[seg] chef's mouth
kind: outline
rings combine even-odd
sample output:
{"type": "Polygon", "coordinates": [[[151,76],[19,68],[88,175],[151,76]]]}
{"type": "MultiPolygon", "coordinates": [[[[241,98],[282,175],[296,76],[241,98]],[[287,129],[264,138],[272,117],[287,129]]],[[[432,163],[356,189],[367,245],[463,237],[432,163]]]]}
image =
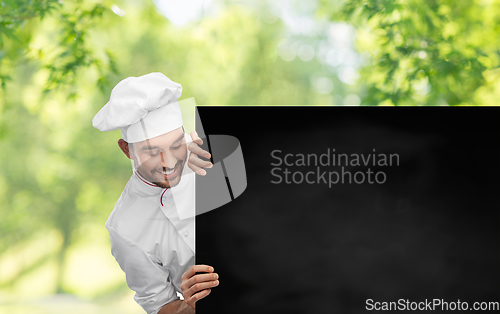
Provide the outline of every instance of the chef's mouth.
{"type": "Polygon", "coordinates": [[[181,164],[179,161],[173,169],[167,169],[165,168],[161,170],[157,170],[158,173],[167,180],[170,180],[174,178],[179,175],[181,168],[181,164]]]}

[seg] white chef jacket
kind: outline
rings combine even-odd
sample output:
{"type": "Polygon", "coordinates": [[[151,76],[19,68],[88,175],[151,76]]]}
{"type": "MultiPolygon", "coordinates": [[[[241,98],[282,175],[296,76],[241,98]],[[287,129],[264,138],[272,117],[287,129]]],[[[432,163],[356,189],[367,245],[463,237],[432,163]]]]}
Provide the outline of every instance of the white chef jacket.
{"type": "MultiPolygon", "coordinates": [[[[188,170],[186,159],[181,180],[178,186],[168,189],[163,189],[147,181],[134,171],[115,207],[105,224],[110,234],[111,252],[126,275],[126,280],[129,287],[136,292],[134,298],[139,305],[148,313],[156,314],[162,306],[178,299],[177,292],[181,293],[182,274],[190,267],[194,265],[195,250],[194,245],[194,213],[194,199],[194,173],[188,170]]],[[[186,134],[187,145],[191,142],[191,138],[186,134]]]]}

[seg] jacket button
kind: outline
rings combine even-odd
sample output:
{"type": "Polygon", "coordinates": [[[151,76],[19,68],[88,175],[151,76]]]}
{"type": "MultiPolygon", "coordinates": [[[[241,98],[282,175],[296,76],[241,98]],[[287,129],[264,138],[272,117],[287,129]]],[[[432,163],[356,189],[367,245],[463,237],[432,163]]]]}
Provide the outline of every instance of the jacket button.
{"type": "Polygon", "coordinates": [[[185,237],[188,237],[189,236],[189,232],[187,230],[184,234],[185,237]]]}

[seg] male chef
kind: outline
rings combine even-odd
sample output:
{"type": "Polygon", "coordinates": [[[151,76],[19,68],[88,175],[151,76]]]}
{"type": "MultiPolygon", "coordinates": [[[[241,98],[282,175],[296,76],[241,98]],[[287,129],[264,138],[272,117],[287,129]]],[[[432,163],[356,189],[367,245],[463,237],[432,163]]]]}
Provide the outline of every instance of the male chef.
{"type": "Polygon", "coordinates": [[[194,172],[205,176],[205,169],[213,165],[200,157],[210,158],[210,154],[198,147],[203,143],[194,130],[190,135],[184,133],[182,117],[177,99],[181,96],[182,86],[158,72],[136,77],[128,77],[117,84],[112,91],[109,102],[93,118],[93,126],[102,131],[121,130],[122,137],[117,144],[127,157],[133,161],[133,173],[105,225],[110,234],[111,252],[125,273],[128,286],[136,292],[134,299],[148,313],[160,314],[181,313],[195,313],[195,303],[209,294],[212,288],[219,284],[218,276],[210,265],[194,265],[194,172]],[[178,297],[178,293],[182,294],[183,300],[178,297]]]}

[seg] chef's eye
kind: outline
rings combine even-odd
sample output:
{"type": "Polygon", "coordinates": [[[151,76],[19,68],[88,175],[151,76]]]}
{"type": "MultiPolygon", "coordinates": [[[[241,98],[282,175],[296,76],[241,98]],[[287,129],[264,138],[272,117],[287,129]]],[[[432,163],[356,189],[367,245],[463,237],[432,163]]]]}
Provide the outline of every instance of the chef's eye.
{"type": "Polygon", "coordinates": [[[178,145],[177,146],[173,146],[170,148],[175,150],[181,147],[183,145],[178,145]]]}
{"type": "Polygon", "coordinates": [[[152,152],[151,151],[150,156],[154,157],[155,156],[159,155],[160,151],[159,149],[158,151],[152,152]]]}

